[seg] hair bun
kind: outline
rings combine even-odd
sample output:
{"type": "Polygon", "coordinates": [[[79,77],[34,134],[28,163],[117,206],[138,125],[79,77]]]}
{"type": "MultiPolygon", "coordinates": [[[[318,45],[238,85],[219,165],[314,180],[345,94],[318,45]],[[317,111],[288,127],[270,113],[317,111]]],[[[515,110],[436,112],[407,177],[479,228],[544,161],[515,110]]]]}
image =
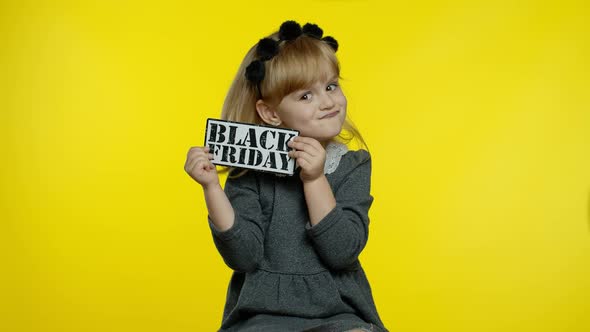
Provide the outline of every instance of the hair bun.
{"type": "Polygon", "coordinates": [[[325,36],[327,37],[322,38],[323,41],[327,43],[333,48],[333,49],[335,53],[338,49],[338,43],[334,38],[330,36],[325,36]]]}
{"type": "Polygon", "coordinates": [[[248,80],[257,84],[263,80],[264,79],[265,71],[265,67],[264,62],[259,60],[256,60],[247,66],[246,71],[246,76],[248,80]]]}
{"type": "Polygon", "coordinates": [[[274,40],[270,38],[264,38],[259,41],[259,42],[257,46],[256,51],[257,54],[260,59],[265,61],[270,59],[274,57],[274,56],[278,54],[279,48],[278,43],[274,40]]]}
{"type": "Polygon", "coordinates": [[[324,31],[315,24],[307,23],[303,26],[302,31],[303,33],[312,37],[319,39],[321,39],[324,31]]]}
{"type": "Polygon", "coordinates": [[[281,24],[279,31],[279,40],[293,40],[300,36],[302,33],[301,27],[298,22],[292,21],[285,21],[285,22],[281,24]]]}

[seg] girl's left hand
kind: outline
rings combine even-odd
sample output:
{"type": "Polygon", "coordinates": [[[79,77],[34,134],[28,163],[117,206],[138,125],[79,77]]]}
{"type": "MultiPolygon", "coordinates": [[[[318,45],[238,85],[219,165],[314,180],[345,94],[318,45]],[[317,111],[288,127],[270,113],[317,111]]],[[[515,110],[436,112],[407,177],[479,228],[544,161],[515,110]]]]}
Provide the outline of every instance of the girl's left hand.
{"type": "Polygon", "coordinates": [[[308,137],[297,136],[290,140],[287,144],[288,147],[296,149],[296,151],[290,151],[289,156],[296,159],[296,164],[301,168],[300,177],[303,182],[310,182],[317,179],[324,174],[324,166],[326,158],[326,152],[322,145],[316,139],[308,137]]]}

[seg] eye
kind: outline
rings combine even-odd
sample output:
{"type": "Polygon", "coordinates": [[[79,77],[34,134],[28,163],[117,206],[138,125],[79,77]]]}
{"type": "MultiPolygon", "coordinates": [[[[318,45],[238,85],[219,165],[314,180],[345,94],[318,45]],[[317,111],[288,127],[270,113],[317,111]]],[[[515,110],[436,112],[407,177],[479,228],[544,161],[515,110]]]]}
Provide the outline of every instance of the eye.
{"type": "Polygon", "coordinates": [[[338,88],[338,84],[336,83],[332,83],[328,85],[327,88],[328,91],[333,91],[337,89],[338,88]]]}
{"type": "Polygon", "coordinates": [[[311,92],[307,92],[301,96],[300,99],[303,100],[309,100],[311,97],[311,92]]]}

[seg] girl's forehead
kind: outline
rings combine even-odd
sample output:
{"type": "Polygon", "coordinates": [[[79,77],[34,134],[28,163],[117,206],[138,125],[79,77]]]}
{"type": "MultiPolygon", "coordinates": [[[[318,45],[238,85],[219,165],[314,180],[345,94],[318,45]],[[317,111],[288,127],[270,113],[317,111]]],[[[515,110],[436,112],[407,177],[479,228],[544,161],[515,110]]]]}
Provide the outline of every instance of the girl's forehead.
{"type": "Polygon", "coordinates": [[[274,78],[267,80],[270,84],[267,90],[270,95],[281,98],[296,91],[313,88],[315,85],[327,83],[339,77],[339,66],[337,60],[329,55],[321,54],[308,56],[297,56],[281,58],[277,58],[278,61],[273,63],[269,71],[274,78]]]}
{"type": "Polygon", "coordinates": [[[317,76],[316,79],[317,82],[324,82],[338,78],[338,73],[336,73],[331,67],[320,71],[317,76]]]}
{"type": "Polygon", "coordinates": [[[322,86],[333,81],[338,79],[338,74],[332,71],[328,71],[323,73],[317,73],[312,77],[308,77],[306,81],[301,81],[297,84],[292,85],[290,89],[288,90],[287,94],[293,94],[298,93],[304,90],[311,89],[322,86]]]}
{"type": "Polygon", "coordinates": [[[312,86],[317,85],[322,85],[333,82],[334,81],[338,79],[338,75],[334,74],[331,74],[327,75],[323,75],[314,80],[310,85],[312,86]]]}
{"type": "Polygon", "coordinates": [[[336,72],[332,66],[323,66],[318,68],[317,67],[307,71],[309,74],[304,80],[306,84],[303,85],[311,85],[321,83],[325,83],[332,80],[339,78],[339,73],[336,72]]]}

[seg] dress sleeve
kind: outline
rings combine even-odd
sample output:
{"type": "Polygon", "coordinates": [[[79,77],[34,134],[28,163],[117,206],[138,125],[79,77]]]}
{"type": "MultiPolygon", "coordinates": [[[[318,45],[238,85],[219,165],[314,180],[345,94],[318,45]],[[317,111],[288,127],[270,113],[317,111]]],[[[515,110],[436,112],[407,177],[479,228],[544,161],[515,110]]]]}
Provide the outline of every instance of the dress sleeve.
{"type": "Polygon", "coordinates": [[[227,179],[224,190],[234,210],[235,217],[234,223],[230,229],[223,231],[217,230],[208,215],[209,224],[215,245],[227,266],[236,271],[241,272],[247,272],[255,270],[259,264],[263,256],[264,234],[265,230],[263,221],[265,217],[263,215],[261,209],[258,186],[254,172],[250,171],[240,177],[227,179]]]}
{"type": "Polygon", "coordinates": [[[326,265],[333,270],[344,269],[356,263],[359,255],[364,248],[368,239],[368,231],[369,221],[368,212],[374,198],[370,195],[371,167],[371,161],[369,153],[361,149],[354,156],[355,165],[344,177],[341,184],[337,188],[333,188],[337,206],[332,210],[317,224],[313,226],[306,224],[306,230],[318,254],[326,265]]]}

